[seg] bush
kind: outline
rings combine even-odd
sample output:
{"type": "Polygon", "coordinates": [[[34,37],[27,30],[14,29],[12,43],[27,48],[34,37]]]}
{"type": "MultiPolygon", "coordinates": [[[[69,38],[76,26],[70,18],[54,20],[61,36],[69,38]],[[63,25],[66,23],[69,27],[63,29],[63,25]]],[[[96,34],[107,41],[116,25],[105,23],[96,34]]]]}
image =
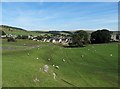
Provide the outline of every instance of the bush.
{"type": "Polygon", "coordinates": [[[17,39],[28,39],[28,36],[26,35],[19,35],[18,34],[17,39]]]}
{"type": "Polygon", "coordinates": [[[17,39],[21,39],[22,37],[23,36],[19,35],[18,34],[17,39]]]}
{"type": "Polygon", "coordinates": [[[34,39],[41,40],[42,40],[43,37],[41,36],[36,36],[38,37],[34,37],[34,39]]]}
{"type": "Polygon", "coordinates": [[[98,30],[92,33],[91,36],[91,42],[94,43],[106,43],[110,42],[111,38],[111,32],[108,30],[104,29],[102,30],[98,30]]]}
{"type": "Polygon", "coordinates": [[[23,39],[28,39],[28,36],[27,35],[23,35],[22,38],[23,39]]]}
{"type": "Polygon", "coordinates": [[[16,39],[12,37],[10,37],[6,40],[9,42],[16,42],[16,39]]]}
{"type": "Polygon", "coordinates": [[[72,36],[73,45],[83,47],[86,43],[87,45],[89,35],[88,34],[86,31],[80,30],[81,31],[76,31],[72,36]]]}
{"type": "Polygon", "coordinates": [[[6,35],[7,34],[3,31],[2,30],[2,35],[6,35]]]}

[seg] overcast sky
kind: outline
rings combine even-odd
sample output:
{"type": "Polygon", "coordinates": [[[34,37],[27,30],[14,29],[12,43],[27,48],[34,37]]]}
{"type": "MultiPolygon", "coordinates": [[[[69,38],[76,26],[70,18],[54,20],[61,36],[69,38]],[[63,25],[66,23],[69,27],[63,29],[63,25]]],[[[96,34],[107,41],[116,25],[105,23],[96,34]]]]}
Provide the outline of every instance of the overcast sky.
{"type": "Polygon", "coordinates": [[[118,3],[116,2],[80,2],[46,2],[2,2],[2,22],[1,24],[20,27],[29,30],[74,30],[81,29],[96,30],[104,28],[111,30],[118,30],[118,5],[117,7],[118,3]]]}

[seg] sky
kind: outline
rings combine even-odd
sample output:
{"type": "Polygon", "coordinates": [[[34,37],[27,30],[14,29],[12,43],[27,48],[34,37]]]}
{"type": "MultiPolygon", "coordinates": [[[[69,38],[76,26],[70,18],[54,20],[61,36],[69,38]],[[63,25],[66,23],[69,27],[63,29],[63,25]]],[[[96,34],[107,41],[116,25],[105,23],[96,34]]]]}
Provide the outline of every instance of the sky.
{"type": "Polygon", "coordinates": [[[116,2],[2,2],[2,24],[0,21],[0,25],[1,24],[18,27],[28,30],[40,30],[44,31],[53,30],[95,30],[106,29],[114,31],[114,30],[118,30],[118,3],[116,2]]]}

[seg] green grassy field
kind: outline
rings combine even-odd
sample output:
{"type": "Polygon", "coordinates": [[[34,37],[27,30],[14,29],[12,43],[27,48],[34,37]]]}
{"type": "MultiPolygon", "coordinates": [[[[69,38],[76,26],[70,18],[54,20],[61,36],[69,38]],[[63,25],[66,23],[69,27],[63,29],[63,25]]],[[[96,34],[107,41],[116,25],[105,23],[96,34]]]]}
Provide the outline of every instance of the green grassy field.
{"type": "Polygon", "coordinates": [[[79,48],[64,48],[60,46],[49,43],[43,43],[27,40],[17,40],[17,42],[9,42],[8,44],[7,40],[3,40],[2,46],[3,48],[2,56],[3,66],[3,87],[21,87],[19,86],[26,87],[74,87],[72,86],[81,87],[117,87],[118,85],[118,72],[117,74],[118,68],[118,44],[116,43],[104,44],[88,45],[87,47],[79,48]],[[42,70],[40,70],[46,63],[49,67],[49,69],[48,73],[46,73],[42,70]],[[55,72],[57,76],[56,75],[56,79],[53,79],[53,72],[55,72]],[[59,65],[59,69],[57,69],[51,65],[59,65]],[[34,82],[34,78],[35,80],[36,78],[40,80],[38,82],[34,82]],[[61,61],[65,58],[65,62],[61,61]],[[82,58],[81,55],[85,55],[82,58]],[[52,59],[49,62],[48,59],[52,59]],[[31,55],[26,55],[29,53],[31,55]]]}

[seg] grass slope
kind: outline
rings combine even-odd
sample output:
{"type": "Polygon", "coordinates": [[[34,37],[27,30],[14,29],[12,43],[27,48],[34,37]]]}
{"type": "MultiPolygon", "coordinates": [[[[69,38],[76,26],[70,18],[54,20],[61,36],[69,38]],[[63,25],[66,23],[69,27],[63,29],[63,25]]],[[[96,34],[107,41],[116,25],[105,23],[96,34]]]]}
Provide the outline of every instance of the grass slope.
{"type": "Polygon", "coordinates": [[[40,36],[41,35],[42,36],[47,35],[51,36],[54,32],[55,35],[55,32],[58,33],[66,35],[69,35],[71,33],[68,31],[61,31],[63,32],[56,31],[52,31],[52,33],[48,31],[30,31],[20,28],[9,26],[4,25],[0,25],[0,31],[3,31],[7,34],[20,35],[27,35],[40,36]]]}
{"type": "Polygon", "coordinates": [[[28,40],[18,40],[17,42],[13,43],[9,43],[5,40],[3,40],[3,53],[2,51],[3,59],[3,87],[21,87],[19,86],[28,87],[71,87],[75,86],[82,87],[117,87],[118,75],[117,71],[118,67],[118,47],[117,43],[105,44],[88,45],[87,47],[81,48],[65,48],[49,43],[44,43],[36,42],[28,40]],[[43,70],[39,70],[46,64],[50,66],[49,71],[48,73],[43,72],[43,70]],[[52,73],[54,72],[58,75],[54,81],[52,73]],[[60,69],[57,69],[52,66],[53,64],[58,65],[60,69]],[[36,78],[40,80],[41,81],[37,82],[32,81],[36,78]],[[65,62],[61,61],[65,58],[65,62]],[[49,57],[52,60],[48,61],[49,57]],[[85,55],[82,58],[81,55],[85,55]],[[29,52],[29,56],[27,55],[29,52]],[[112,56],[109,55],[113,54],[112,55],[112,56]],[[35,58],[40,58],[38,59],[35,58]]]}
{"type": "Polygon", "coordinates": [[[0,31],[3,31],[7,34],[20,35],[31,35],[35,36],[44,35],[46,33],[38,33],[33,31],[32,33],[32,31],[28,31],[23,29],[15,28],[16,27],[6,26],[4,27],[0,26],[0,31]]]}

